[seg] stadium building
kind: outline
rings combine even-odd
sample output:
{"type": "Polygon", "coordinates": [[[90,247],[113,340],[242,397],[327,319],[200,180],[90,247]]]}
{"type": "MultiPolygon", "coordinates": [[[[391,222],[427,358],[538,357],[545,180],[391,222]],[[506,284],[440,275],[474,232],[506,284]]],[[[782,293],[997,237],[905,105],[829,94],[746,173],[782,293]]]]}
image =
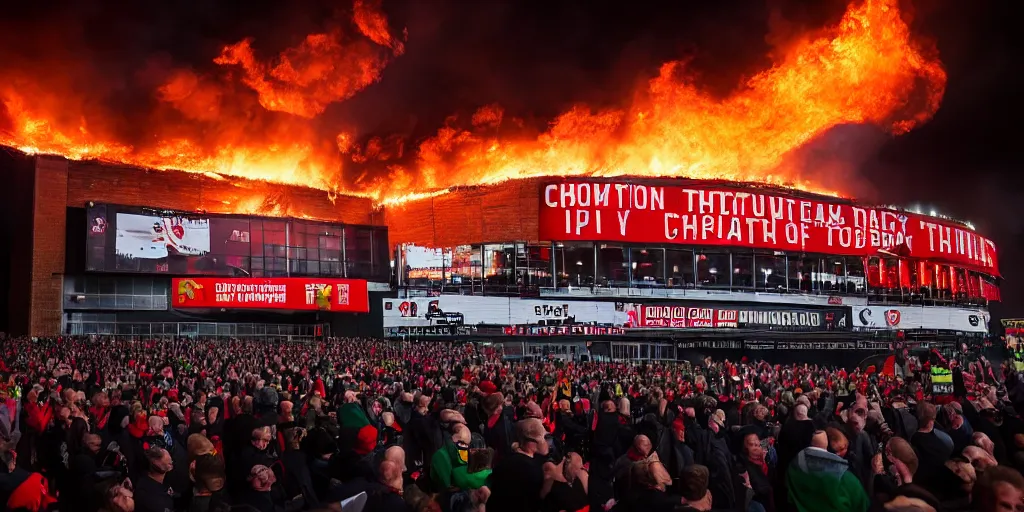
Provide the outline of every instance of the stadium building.
{"type": "Polygon", "coordinates": [[[5,276],[7,330],[13,333],[310,338],[331,335],[383,336],[408,339],[468,339],[505,343],[507,351],[523,355],[669,359],[713,350],[739,354],[771,350],[776,357],[816,350],[822,358],[882,350],[899,340],[946,343],[979,341],[988,335],[988,302],[999,298],[997,247],[966,224],[942,218],[768,186],[675,179],[543,178],[468,188],[383,208],[364,198],[330,195],[316,190],[194,174],[144,170],[11,152],[0,157],[0,166],[7,174],[5,276]]]}

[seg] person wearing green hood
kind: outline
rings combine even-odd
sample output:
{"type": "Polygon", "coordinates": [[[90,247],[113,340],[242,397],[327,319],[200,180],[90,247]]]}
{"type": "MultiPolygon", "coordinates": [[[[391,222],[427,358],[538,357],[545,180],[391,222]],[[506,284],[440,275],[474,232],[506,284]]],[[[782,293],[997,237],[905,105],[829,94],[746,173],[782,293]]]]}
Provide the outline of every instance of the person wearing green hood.
{"type": "Polygon", "coordinates": [[[445,442],[445,446],[434,454],[431,460],[430,476],[436,491],[442,492],[454,488],[461,490],[474,490],[484,486],[491,473],[491,469],[483,469],[473,473],[469,473],[469,446],[472,438],[469,429],[464,425],[456,424],[450,441],[445,442]]]}
{"type": "Polygon", "coordinates": [[[818,431],[813,436],[811,446],[798,453],[787,470],[786,479],[789,502],[800,512],[866,512],[870,505],[870,500],[855,474],[850,471],[848,463],[841,457],[827,451],[828,441],[824,431],[818,431]]]}

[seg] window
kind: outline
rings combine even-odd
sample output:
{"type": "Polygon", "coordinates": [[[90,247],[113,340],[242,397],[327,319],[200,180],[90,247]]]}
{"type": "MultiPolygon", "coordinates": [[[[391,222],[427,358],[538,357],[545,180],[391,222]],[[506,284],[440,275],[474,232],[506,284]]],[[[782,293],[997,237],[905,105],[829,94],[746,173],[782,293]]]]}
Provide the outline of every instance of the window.
{"type": "Polygon", "coordinates": [[[694,258],[693,251],[688,249],[667,249],[665,254],[667,278],[667,284],[671,287],[693,287],[695,282],[694,279],[694,258]]]}
{"type": "Polygon", "coordinates": [[[789,272],[789,289],[792,291],[799,291],[805,293],[810,293],[818,288],[814,281],[820,262],[817,258],[810,256],[801,256],[788,258],[789,272]]]}
{"type": "Polygon", "coordinates": [[[383,281],[387,281],[390,275],[393,252],[389,245],[388,236],[388,231],[384,228],[377,228],[372,231],[372,277],[377,280],[383,281]]]}
{"type": "Polygon", "coordinates": [[[665,286],[665,253],[664,249],[642,248],[634,248],[630,249],[631,286],[665,286]]]}
{"type": "Polygon", "coordinates": [[[555,262],[559,287],[588,287],[594,285],[594,244],[588,242],[576,243],[556,244],[555,253],[556,257],[555,262]]]}
{"type": "Polygon", "coordinates": [[[522,255],[517,254],[517,260],[521,261],[522,265],[517,264],[518,279],[524,287],[551,287],[554,283],[552,277],[552,244],[543,242],[535,245],[526,245],[517,247],[517,251],[522,250],[522,255]]]}
{"type": "Polygon", "coordinates": [[[597,250],[597,285],[605,287],[629,287],[629,250],[620,246],[600,244],[597,250]]]}
{"type": "Polygon", "coordinates": [[[730,287],[730,257],[729,253],[722,251],[701,251],[696,255],[697,271],[697,285],[703,287],[730,287]]]}
{"type": "Polygon", "coordinates": [[[750,289],[754,288],[754,254],[749,251],[740,249],[732,251],[731,255],[732,275],[732,288],[741,288],[750,289]]]}
{"type": "MultiPolygon", "coordinates": [[[[850,294],[863,294],[866,290],[866,277],[864,259],[857,257],[844,257],[846,273],[845,286],[845,293],[850,294]]],[[[842,288],[840,291],[843,292],[842,288]]]]}
{"type": "Polygon", "coordinates": [[[365,227],[353,227],[345,229],[345,247],[344,254],[348,277],[365,278],[371,277],[372,269],[372,229],[365,227]]]}
{"type": "Polygon", "coordinates": [[[463,245],[454,248],[452,258],[451,271],[448,276],[450,284],[474,290],[479,289],[482,285],[482,246],[478,245],[463,245]]]}
{"type": "Polygon", "coordinates": [[[516,285],[516,267],[517,255],[516,244],[484,244],[483,261],[485,286],[492,286],[502,288],[516,285]]]}
{"type": "Polygon", "coordinates": [[[787,274],[787,258],[784,252],[778,251],[771,252],[759,252],[754,255],[756,289],[760,290],[778,292],[785,291],[788,285],[787,274]]]}
{"type": "Polygon", "coordinates": [[[846,273],[844,257],[822,255],[818,260],[818,270],[815,276],[815,287],[822,293],[830,294],[839,293],[845,288],[846,273]]]}
{"type": "Polygon", "coordinates": [[[888,294],[899,294],[901,289],[901,280],[899,259],[891,258],[886,258],[882,260],[882,286],[888,294]]]}

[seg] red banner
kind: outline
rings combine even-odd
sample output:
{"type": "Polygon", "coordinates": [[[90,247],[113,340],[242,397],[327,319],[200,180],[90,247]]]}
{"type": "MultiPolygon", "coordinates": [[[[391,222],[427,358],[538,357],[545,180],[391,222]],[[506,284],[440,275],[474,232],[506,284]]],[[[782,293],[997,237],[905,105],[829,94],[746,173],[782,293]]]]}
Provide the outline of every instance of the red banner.
{"type": "Polygon", "coordinates": [[[172,302],[174,308],[199,308],[313,310],[340,312],[355,312],[366,313],[369,309],[367,281],[353,279],[279,278],[198,278],[174,278],[172,284],[172,302]]]}
{"type": "Polygon", "coordinates": [[[928,216],[880,208],[868,208],[842,203],[765,194],[756,191],[720,188],[693,188],[610,182],[565,181],[544,186],[540,200],[539,239],[557,241],[613,241],[642,243],[729,246],[809,253],[867,256],[884,254],[941,262],[999,276],[995,243],[965,227],[928,216]]]}
{"type": "Polygon", "coordinates": [[[631,327],[650,328],[732,328],[738,327],[738,311],[734,309],[724,309],[701,307],[690,307],[675,305],[640,305],[637,311],[629,311],[627,325],[631,327]]]}

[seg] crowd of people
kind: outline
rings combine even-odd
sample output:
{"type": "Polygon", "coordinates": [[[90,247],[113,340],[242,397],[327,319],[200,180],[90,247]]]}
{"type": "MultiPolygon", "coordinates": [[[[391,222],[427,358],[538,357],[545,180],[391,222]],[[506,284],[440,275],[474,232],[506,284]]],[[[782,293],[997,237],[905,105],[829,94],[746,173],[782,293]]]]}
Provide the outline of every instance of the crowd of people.
{"type": "Polygon", "coordinates": [[[356,511],[621,512],[694,511],[1024,511],[1024,424],[1016,411],[1024,411],[1024,380],[1011,366],[991,364],[987,359],[941,361],[953,374],[953,394],[931,394],[928,369],[933,361],[900,358],[899,368],[827,368],[813,364],[775,365],[762,361],[619,362],[509,361],[498,346],[445,342],[404,342],[345,338],[309,344],[245,341],[3,338],[0,344],[0,504],[5,510],[141,512],[252,510],[262,512],[310,510],[356,511]]]}

